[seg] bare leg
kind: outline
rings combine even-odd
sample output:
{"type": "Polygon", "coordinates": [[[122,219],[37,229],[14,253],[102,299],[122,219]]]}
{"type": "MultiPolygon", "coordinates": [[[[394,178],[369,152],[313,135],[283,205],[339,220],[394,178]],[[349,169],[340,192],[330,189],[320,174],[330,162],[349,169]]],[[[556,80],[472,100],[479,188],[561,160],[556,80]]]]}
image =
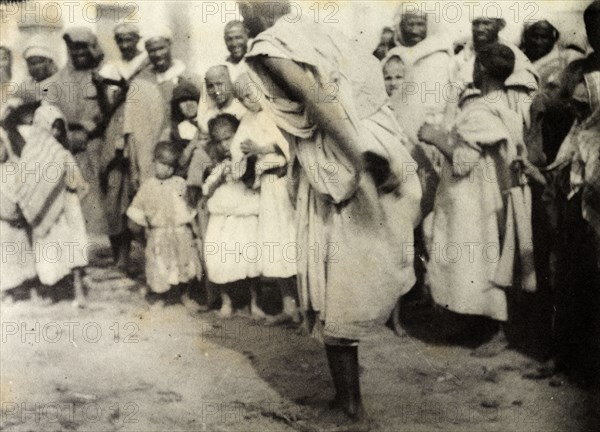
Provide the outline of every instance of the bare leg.
{"type": "Polygon", "coordinates": [[[85,308],[86,303],[84,289],[83,290],[82,268],[77,268],[73,270],[74,297],[73,305],[74,307],[85,308]]]}
{"type": "Polygon", "coordinates": [[[502,324],[497,332],[492,338],[492,339],[474,350],[470,355],[474,357],[485,358],[489,358],[494,357],[498,355],[507,348],[508,344],[504,330],[502,324]]]}
{"type": "Polygon", "coordinates": [[[251,302],[250,303],[250,313],[253,319],[262,320],[268,316],[264,312],[258,305],[258,297],[259,279],[257,278],[250,281],[251,302]]]}
{"type": "Polygon", "coordinates": [[[279,286],[282,297],[283,305],[283,309],[281,313],[272,317],[267,317],[267,323],[270,325],[282,324],[291,322],[298,325],[301,321],[301,316],[297,306],[296,297],[296,283],[295,278],[291,278],[283,278],[277,280],[277,285],[279,286]]]}
{"type": "Polygon", "coordinates": [[[230,296],[225,292],[225,288],[223,286],[221,289],[221,296],[222,304],[221,308],[219,312],[220,317],[225,318],[229,318],[231,317],[233,312],[232,303],[230,296]]]}

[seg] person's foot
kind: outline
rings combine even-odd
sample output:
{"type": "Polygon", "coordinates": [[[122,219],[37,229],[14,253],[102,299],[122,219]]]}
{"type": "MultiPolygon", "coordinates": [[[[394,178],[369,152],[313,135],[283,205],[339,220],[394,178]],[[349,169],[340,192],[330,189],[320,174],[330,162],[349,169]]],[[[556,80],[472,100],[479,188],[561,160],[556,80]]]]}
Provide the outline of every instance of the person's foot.
{"type": "Polygon", "coordinates": [[[522,374],[523,378],[531,380],[541,380],[553,377],[558,371],[558,369],[555,361],[553,359],[544,363],[533,370],[530,370],[522,374]]]}
{"type": "Polygon", "coordinates": [[[293,316],[287,313],[283,312],[276,315],[267,315],[265,325],[269,326],[273,326],[289,324],[300,324],[301,320],[300,321],[299,315],[293,316]]]}
{"type": "Polygon", "coordinates": [[[11,305],[15,303],[14,297],[11,295],[4,293],[2,293],[2,295],[0,299],[1,303],[8,306],[9,305],[11,305]]]}
{"type": "Polygon", "coordinates": [[[329,432],[369,432],[374,426],[371,420],[363,413],[358,417],[350,417],[344,410],[338,409],[332,409],[330,410],[325,410],[318,415],[313,421],[301,421],[294,423],[294,427],[302,431],[329,432]]]}
{"type": "Polygon", "coordinates": [[[286,296],[283,299],[283,315],[290,317],[294,324],[300,324],[302,321],[302,317],[295,300],[292,297],[286,296]]]}
{"type": "Polygon", "coordinates": [[[197,302],[189,297],[189,295],[185,294],[181,297],[181,304],[187,309],[194,312],[205,312],[209,311],[209,307],[206,305],[202,305],[197,302]]]}
{"type": "Polygon", "coordinates": [[[150,307],[150,310],[159,311],[164,309],[166,305],[165,301],[162,299],[160,299],[153,302],[150,307]]]}
{"type": "Polygon", "coordinates": [[[508,344],[505,336],[503,332],[498,332],[491,340],[475,349],[471,354],[471,356],[481,358],[489,358],[494,357],[498,355],[507,348],[508,344]]]}
{"type": "Polygon", "coordinates": [[[31,300],[32,304],[42,306],[47,306],[51,304],[51,300],[49,297],[45,297],[39,294],[37,289],[32,289],[31,298],[31,300]]]}
{"type": "Polygon", "coordinates": [[[218,313],[219,317],[226,319],[231,318],[233,314],[233,310],[231,304],[225,304],[224,303],[218,313]]]}
{"type": "Polygon", "coordinates": [[[87,305],[86,304],[85,300],[76,299],[72,301],[71,306],[75,309],[85,309],[87,305]]]}
{"type": "Polygon", "coordinates": [[[263,310],[261,309],[256,305],[251,305],[250,308],[250,314],[251,318],[258,321],[264,320],[268,317],[267,316],[263,310]]]}

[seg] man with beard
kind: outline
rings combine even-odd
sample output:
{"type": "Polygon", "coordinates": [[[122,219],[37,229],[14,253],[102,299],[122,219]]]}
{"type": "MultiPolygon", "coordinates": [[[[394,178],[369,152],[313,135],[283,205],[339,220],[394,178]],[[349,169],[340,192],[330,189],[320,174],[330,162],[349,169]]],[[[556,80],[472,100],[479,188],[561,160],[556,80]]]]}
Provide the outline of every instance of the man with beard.
{"type": "Polygon", "coordinates": [[[116,81],[123,79],[128,80],[134,75],[149,66],[148,56],[146,50],[140,50],[138,46],[140,39],[140,30],[136,25],[129,23],[121,23],[114,27],[114,38],[122,58],[115,61],[107,62],[99,72],[100,76],[104,78],[116,81]]]}
{"type": "Polygon", "coordinates": [[[58,73],[55,79],[60,93],[55,103],[63,114],[68,124],[68,129],[70,146],[78,165],[90,187],[90,191],[82,200],[82,208],[88,232],[105,233],[107,228],[107,222],[101,198],[99,183],[99,157],[102,144],[102,137],[104,130],[104,119],[93,78],[101,66],[104,55],[98,43],[96,35],[88,27],[72,27],[64,33],[63,38],[67,46],[69,61],[58,73]]]}
{"type": "Polygon", "coordinates": [[[161,93],[155,84],[137,77],[151,66],[146,51],[139,49],[140,33],[136,25],[123,23],[116,26],[114,30],[115,41],[121,54],[121,59],[106,64],[95,77],[99,92],[99,97],[107,123],[100,159],[101,185],[107,215],[111,221],[107,230],[112,247],[114,262],[120,270],[127,271],[131,237],[127,227],[126,211],[139,183],[150,176],[154,144],[158,141],[161,124],[148,119],[163,119],[164,109],[161,93]]]}
{"type": "Polygon", "coordinates": [[[582,53],[570,48],[561,49],[557,44],[561,33],[547,20],[541,20],[525,25],[521,48],[531,61],[539,76],[539,81],[540,90],[533,101],[531,109],[531,127],[526,131],[527,135],[526,141],[532,162],[539,166],[543,165],[549,160],[553,160],[562,141],[568,132],[574,120],[573,116],[567,114],[562,106],[552,103],[557,97],[563,72],[569,63],[584,56],[582,53]]]}
{"type": "Polygon", "coordinates": [[[189,81],[199,88],[201,88],[202,81],[200,76],[188,70],[185,64],[180,59],[173,59],[172,54],[172,47],[173,35],[171,29],[164,27],[157,27],[152,29],[146,38],[145,45],[152,67],[145,71],[139,76],[157,85],[162,95],[162,101],[165,111],[163,118],[156,118],[151,121],[159,123],[161,131],[169,127],[171,119],[171,114],[170,105],[174,88],[184,80],[189,81]]]}
{"type": "Polygon", "coordinates": [[[459,99],[461,104],[468,98],[478,95],[479,91],[473,86],[473,72],[476,55],[482,48],[495,43],[501,43],[509,47],[513,52],[516,58],[514,71],[504,84],[506,93],[509,99],[509,106],[521,116],[525,128],[530,127],[530,109],[532,96],[538,88],[538,78],[537,73],[529,60],[521,50],[513,44],[500,38],[498,33],[506,26],[506,21],[502,18],[478,17],[472,21],[472,39],[454,58],[451,64],[451,74],[452,80],[459,89],[459,99]]]}
{"type": "MultiPolygon", "coordinates": [[[[404,81],[399,92],[391,96],[390,102],[399,123],[410,141],[411,156],[418,162],[418,173],[423,191],[421,210],[424,220],[433,209],[433,202],[440,173],[442,156],[436,148],[418,142],[417,133],[419,129],[425,122],[439,124],[443,123],[448,100],[447,94],[451,89],[449,68],[452,57],[452,46],[447,34],[432,31],[435,17],[418,10],[406,11],[401,6],[397,27],[397,46],[391,49],[383,62],[384,67],[396,58],[401,60],[405,69],[404,81]]],[[[416,240],[419,250],[424,241],[422,229],[418,229],[416,240]]],[[[420,254],[425,253],[420,249],[420,254]]]]}
{"type": "Polygon", "coordinates": [[[40,35],[32,37],[23,53],[23,58],[26,60],[29,77],[21,83],[19,90],[19,96],[25,102],[37,102],[44,99],[52,101],[55,96],[56,89],[51,85],[54,81],[54,76],[58,70],[56,63],[56,55],[52,46],[47,42],[47,38],[40,35]]]}
{"type": "Polygon", "coordinates": [[[247,66],[244,57],[247,51],[247,46],[249,38],[246,28],[241,21],[234,20],[227,23],[224,30],[224,38],[227,49],[230,53],[226,60],[232,82],[235,82],[241,74],[247,71],[247,66]]]}

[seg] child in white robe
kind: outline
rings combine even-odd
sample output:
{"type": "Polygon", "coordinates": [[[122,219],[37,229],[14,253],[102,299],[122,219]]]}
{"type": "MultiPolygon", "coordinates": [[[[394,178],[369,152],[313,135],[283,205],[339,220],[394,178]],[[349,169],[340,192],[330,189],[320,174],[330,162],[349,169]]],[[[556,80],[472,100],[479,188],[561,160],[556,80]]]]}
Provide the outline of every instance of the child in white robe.
{"type": "Polygon", "coordinates": [[[127,216],[136,225],[130,226],[134,232],[141,227],[145,228],[147,242],[145,251],[146,265],[146,280],[152,292],[148,296],[149,300],[159,306],[167,302],[171,303],[183,297],[187,292],[187,285],[196,278],[201,279],[202,273],[196,242],[191,226],[196,213],[188,206],[185,198],[186,184],[183,178],[174,174],[177,167],[180,151],[174,142],[158,142],[154,152],[154,168],[155,176],[146,180],[141,186],[127,211],[127,216]]]}
{"type": "Polygon", "coordinates": [[[282,323],[288,321],[300,322],[300,317],[296,302],[297,291],[295,278],[297,271],[295,257],[296,230],[294,225],[295,217],[294,211],[287,187],[287,167],[290,155],[288,142],[268,113],[261,106],[256,84],[252,81],[248,74],[244,72],[235,83],[236,96],[248,111],[242,119],[233,141],[232,148],[239,148],[248,157],[255,157],[254,171],[255,181],[253,187],[260,192],[257,241],[261,248],[260,272],[263,278],[273,279],[280,291],[283,301],[283,311],[275,317],[268,317],[269,323],[282,323]]]}
{"type": "Polygon", "coordinates": [[[260,274],[259,257],[260,251],[257,245],[259,201],[259,193],[246,186],[238,174],[240,165],[243,161],[241,150],[232,148],[231,144],[239,124],[238,120],[231,114],[221,114],[209,121],[209,133],[211,139],[208,150],[216,164],[202,186],[202,194],[208,198],[207,207],[209,215],[205,238],[204,253],[209,283],[220,290],[222,303],[220,313],[221,317],[230,317],[233,312],[233,304],[229,291],[241,283],[250,285],[251,298],[250,311],[252,316],[257,319],[264,318],[265,314],[257,305],[257,278],[260,274]]]}

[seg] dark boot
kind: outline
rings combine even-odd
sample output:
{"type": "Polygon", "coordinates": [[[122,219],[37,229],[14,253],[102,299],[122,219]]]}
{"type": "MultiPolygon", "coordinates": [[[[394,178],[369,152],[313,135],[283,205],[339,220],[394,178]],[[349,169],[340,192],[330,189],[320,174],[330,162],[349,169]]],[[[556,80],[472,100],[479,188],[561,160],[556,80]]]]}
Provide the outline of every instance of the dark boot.
{"type": "Polygon", "coordinates": [[[118,235],[110,235],[109,238],[112,254],[114,264],[116,265],[118,261],[119,257],[119,240],[120,236],[118,235]]]}
{"type": "Polygon", "coordinates": [[[125,232],[120,236],[118,252],[117,267],[122,271],[126,273],[130,272],[129,261],[131,246],[131,237],[129,232],[125,232]]]}
{"type": "Polygon", "coordinates": [[[336,393],[334,400],[330,403],[330,407],[342,409],[352,420],[360,420],[364,415],[360,390],[358,356],[358,347],[354,346],[346,346],[330,345],[326,344],[325,346],[329,365],[336,393]]]}

